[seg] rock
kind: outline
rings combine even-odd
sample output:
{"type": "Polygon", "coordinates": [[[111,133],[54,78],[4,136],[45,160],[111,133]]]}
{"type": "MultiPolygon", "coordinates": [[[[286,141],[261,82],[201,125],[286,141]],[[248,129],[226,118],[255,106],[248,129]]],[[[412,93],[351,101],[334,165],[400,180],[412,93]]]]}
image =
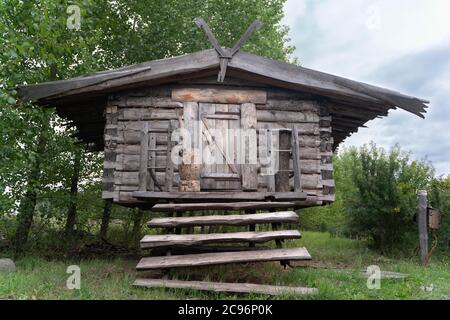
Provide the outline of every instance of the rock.
{"type": "Polygon", "coordinates": [[[15,263],[10,259],[6,259],[8,258],[4,259],[0,259],[0,272],[14,272],[16,269],[15,263]]]}

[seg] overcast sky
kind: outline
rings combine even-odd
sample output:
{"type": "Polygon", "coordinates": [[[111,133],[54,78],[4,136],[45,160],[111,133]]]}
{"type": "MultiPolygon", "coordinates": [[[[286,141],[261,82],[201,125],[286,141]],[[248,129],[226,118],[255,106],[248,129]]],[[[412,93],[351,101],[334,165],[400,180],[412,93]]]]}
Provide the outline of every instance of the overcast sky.
{"type": "Polygon", "coordinates": [[[425,120],[401,110],[391,111],[388,117],[368,122],[368,129],[361,129],[345,141],[344,146],[354,145],[358,146],[373,141],[380,146],[388,148],[398,142],[403,149],[412,151],[414,158],[421,159],[426,158],[432,162],[438,174],[450,174],[450,0],[288,0],[285,6],[285,16],[284,23],[290,27],[290,36],[292,44],[296,46],[295,56],[299,58],[303,66],[373,84],[432,101],[425,120]]]}

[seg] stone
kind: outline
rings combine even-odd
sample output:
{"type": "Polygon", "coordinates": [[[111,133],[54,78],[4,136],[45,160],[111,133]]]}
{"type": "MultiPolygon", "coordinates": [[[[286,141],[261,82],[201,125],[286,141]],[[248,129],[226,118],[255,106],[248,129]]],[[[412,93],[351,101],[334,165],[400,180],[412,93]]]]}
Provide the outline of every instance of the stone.
{"type": "Polygon", "coordinates": [[[7,258],[5,259],[0,259],[0,272],[13,272],[16,270],[16,266],[13,260],[7,258]]]}

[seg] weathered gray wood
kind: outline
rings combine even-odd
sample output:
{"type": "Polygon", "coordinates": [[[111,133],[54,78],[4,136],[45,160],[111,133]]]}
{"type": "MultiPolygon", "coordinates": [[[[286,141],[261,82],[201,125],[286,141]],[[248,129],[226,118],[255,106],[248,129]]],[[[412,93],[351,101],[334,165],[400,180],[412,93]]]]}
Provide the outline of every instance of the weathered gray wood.
{"type": "MultiPolygon", "coordinates": [[[[258,186],[257,175],[257,165],[250,163],[252,159],[251,151],[257,152],[256,145],[257,147],[256,125],[257,127],[256,112],[256,106],[252,103],[244,103],[241,107],[241,128],[242,130],[251,132],[254,131],[254,137],[255,141],[251,141],[253,136],[246,137],[241,139],[242,146],[241,150],[246,153],[243,156],[241,168],[242,180],[242,186],[243,190],[257,190],[258,186]],[[249,147],[253,144],[253,148],[249,147]]],[[[255,156],[256,159],[256,153],[255,156]]]]}
{"type": "MultiPolygon", "coordinates": [[[[172,136],[174,123],[172,121],[169,125],[168,135],[168,140],[166,157],[166,161],[165,184],[165,191],[169,192],[173,191],[172,190],[174,179],[174,164],[171,158],[171,154],[173,146],[173,143],[171,139],[172,136]]],[[[156,166],[158,166],[157,160],[155,158],[156,166]]]]}
{"type": "MultiPolygon", "coordinates": [[[[271,163],[272,167],[274,168],[278,167],[279,163],[279,158],[277,157],[273,157],[275,151],[272,145],[273,137],[272,131],[268,130],[266,130],[267,140],[267,149],[266,151],[267,157],[271,158],[275,163],[271,163]]],[[[267,191],[270,192],[274,192],[276,191],[275,180],[275,172],[267,172],[267,191]]]]}
{"type": "Polygon", "coordinates": [[[180,185],[179,190],[185,192],[196,192],[200,191],[200,169],[193,151],[197,144],[198,134],[199,136],[197,125],[198,121],[199,109],[198,103],[194,102],[185,102],[184,105],[183,116],[182,126],[189,132],[190,145],[187,150],[183,150],[183,160],[181,165],[179,165],[180,179],[180,185]]]}
{"type": "Polygon", "coordinates": [[[235,192],[231,191],[215,192],[170,192],[172,193],[164,192],[149,192],[137,191],[133,193],[133,197],[140,199],[157,200],[155,199],[186,200],[195,200],[199,201],[218,200],[231,200],[244,201],[273,199],[278,200],[297,201],[306,199],[307,195],[305,192],[235,192]]]}
{"type": "Polygon", "coordinates": [[[178,280],[152,279],[140,278],[135,280],[134,286],[150,288],[162,288],[185,289],[191,289],[203,291],[223,292],[232,293],[247,293],[260,294],[273,295],[292,294],[296,295],[315,294],[319,291],[314,288],[293,287],[283,286],[278,286],[243,283],[223,283],[200,281],[184,281],[178,280]]]}
{"type": "Polygon", "coordinates": [[[155,177],[156,165],[156,134],[150,131],[149,136],[149,157],[147,167],[148,173],[149,171],[147,186],[147,190],[152,191],[156,190],[160,190],[159,188],[155,188],[158,184],[159,186],[156,176],[155,177]]]}
{"type": "Polygon", "coordinates": [[[240,118],[240,116],[239,115],[231,114],[221,114],[218,113],[214,114],[205,114],[201,116],[204,118],[209,119],[226,120],[239,120],[240,118]]]}
{"type": "Polygon", "coordinates": [[[146,108],[123,108],[118,120],[125,120],[129,121],[134,120],[144,121],[149,120],[178,120],[178,110],[172,109],[147,108],[146,108]]]}
{"type": "Polygon", "coordinates": [[[201,89],[197,88],[181,88],[172,90],[172,99],[175,101],[179,101],[183,102],[188,101],[206,103],[213,103],[236,104],[247,103],[264,104],[267,100],[267,95],[265,91],[257,90],[239,90],[221,89],[223,90],[208,88],[201,89]]]}
{"type": "Polygon", "coordinates": [[[299,230],[284,230],[280,231],[256,232],[243,232],[223,233],[201,234],[182,234],[178,235],[174,234],[162,235],[146,235],[140,242],[141,249],[148,249],[158,247],[180,245],[189,246],[216,243],[235,243],[244,242],[261,243],[279,239],[299,239],[301,236],[299,230]]]}
{"type": "Polygon", "coordinates": [[[152,211],[157,212],[189,211],[195,211],[218,210],[242,210],[249,209],[264,210],[273,208],[278,209],[285,209],[292,208],[295,206],[293,202],[227,202],[225,203],[189,203],[167,204],[157,204],[152,207],[152,211]]]}
{"type": "Polygon", "coordinates": [[[289,192],[290,188],[289,177],[290,173],[288,172],[290,163],[291,153],[292,148],[291,139],[291,131],[279,131],[279,141],[278,154],[279,164],[278,171],[275,175],[275,192],[289,192]]]}
{"type": "Polygon", "coordinates": [[[304,123],[315,123],[319,121],[319,115],[315,112],[301,112],[299,111],[295,112],[278,110],[274,111],[264,110],[257,110],[257,121],[269,122],[304,123]]]}
{"type": "MultiPolygon", "coordinates": [[[[183,108],[183,104],[180,102],[174,101],[170,98],[165,97],[149,96],[138,97],[128,96],[122,96],[115,102],[118,106],[125,107],[139,107],[143,108],[147,107],[162,108],[172,109],[173,108],[183,108]]],[[[156,93],[149,92],[145,95],[155,94],[156,93]]]]}
{"type": "Polygon", "coordinates": [[[147,223],[147,227],[160,227],[164,228],[197,226],[220,225],[237,226],[253,224],[278,223],[298,223],[298,215],[292,211],[280,211],[281,212],[264,213],[245,215],[224,215],[202,216],[197,216],[173,218],[155,218],[147,223]]]}
{"type": "Polygon", "coordinates": [[[206,173],[202,175],[201,178],[209,179],[222,180],[240,180],[241,178],[239,174],[235,173],[206,173]]]}
{"type": "MultiPolygon", "coordinates": [[[[226,119],[215,118],[215,130],[220,133],[219,135],[214,137],[214,141],[219,149],[222,150],[221,161],[216,164],[217,173],[222,174],[233,174],[237,176],[237,179],[240,179],[240,175],[238,175],[237,170],[235,164],[232,159],[231,159],[227,148],[229,131],[227,131],[230,120],[226,119]]],[[[228,113],[228,104],[215,104],[215,112],[214,117],[221,113],[228,113]]],[[[216,188],[220,190],[228,189],[229,184],[222,179],[215,179],[216,188]]],[[[239,115],[236,120],[239,120],[239,115]]]]}
{"type": "Polygon", "coordinates": [[[148,170],[149,144],[150,140],[149,133],[149,127],[148,122],[145,122],[141,135],[140,155],[139,178],[139,191],[147,191],[148,175],[148,170]]]}
{"type": "Polygon", "coordinates": [[[307,260],[311,260],[311,257],[306,249],[307,248],[295,248],[293,249],[259,250],[242,252],[232,252],[210,253],[176,256],[154,257],[146,257],[141,259],[136,268],[139,271],[146,270],[185,267],[192,267],[206,265],[213,265],[235,263],[262,262],[273,261],[286,261],[307,260]]]}
{"type": "Polygon", "coordinates": [[[422,190],[418,193],[419,197],[418,214],[417,212],[418,217],[417,222],[418,220],[419,238],[419,245],[421,261],[424,266],[427,266],[429,257],[428,252],[428,236],[427,213],[427,192],[422,190]]]}
{"type": "Polygon", "coordinates": [[[292,157],[293,161],[294,179],[294,191],[299,192],[302,190],[301,178],[302,168],[301,170],[300,157],[300,153],[298,131],[294,128],[292,132],[291,143],[292,141],[292,157]]]}

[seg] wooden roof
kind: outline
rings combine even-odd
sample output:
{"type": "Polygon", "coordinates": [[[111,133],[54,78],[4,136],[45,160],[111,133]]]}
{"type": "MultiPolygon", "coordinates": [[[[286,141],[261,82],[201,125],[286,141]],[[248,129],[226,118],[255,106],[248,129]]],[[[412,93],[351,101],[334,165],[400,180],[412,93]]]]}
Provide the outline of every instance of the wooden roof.
{"type": "MultiPolygon", "coordinates": [[[[60,115],[74,121],[79,131],[79,136],[83,141],[96,143],[98,149],[102,149],[103,141],[102,137],[104,125],[103,110],[108,93],[129,89],[174,82],[217,74],[220,68],[219,57],[214,48],[177,57],[147,62],[118,69],[85,75],[71,79],[18,87],[19,96],[24,100],[31,100],[42,106],[56,107],[60,115]],[[85,119],[88,113],[89,123],[77,121],[77,119],[85,119]]],[[[428,101],[386,89],[294,65],[246,53],[240,51],[235,54],[228,64],[228,73],[235,77],[260,83],[310,94],[331,103],[332,123],[335,146],[368,121],[380,116],[386,116],[389,109],[401,108],[424,119],[428,101]]]]}

